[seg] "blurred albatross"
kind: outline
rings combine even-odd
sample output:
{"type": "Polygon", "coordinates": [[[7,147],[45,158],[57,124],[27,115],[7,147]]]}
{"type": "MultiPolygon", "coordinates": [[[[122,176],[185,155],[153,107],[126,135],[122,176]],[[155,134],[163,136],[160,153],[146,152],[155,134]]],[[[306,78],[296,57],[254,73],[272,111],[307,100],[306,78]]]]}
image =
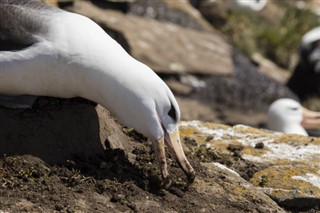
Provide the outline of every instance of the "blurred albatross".
{"type": "Polygon", "coordinates": [[[166,144],[191,182],[195,179],[195,172],[183,152],[178,129],[178,122],[180,118],[180,111],[176,100],[168,87],[151,69],[133,58],[116,42],[95,23],[86,17],[48,6],[32,0],[0,0],[0,60],[1,70],[0,94],[15,95],[51,96],[64,98],[81,97],[97,102],[109,110],[126,126],[135,128],[139,132],[148,137],[152,140],[159,162],[162,176],[165,180],[169,176],[166,161],[164,143],[166,144]]]}
{"type": "Polygon", "coordinates": [[[257,11],[261,11],[266,5],[268,1],[269,0],[230,0],[232,6],[234,10],[240,10],[244,9],[259,12],[257,11]]]}
{"type": "Polygon", "coordinates": [[[298,134],[307,136],[308,134],[305,129],[320,129],[320,113],[311,111],[301,106],[301,104],[294,100],[285,98],[283,99],[279,99],[272,103],[269,108],[268,113],[268,128],[275,131],[278,131],[290,134],[298,134]]]}

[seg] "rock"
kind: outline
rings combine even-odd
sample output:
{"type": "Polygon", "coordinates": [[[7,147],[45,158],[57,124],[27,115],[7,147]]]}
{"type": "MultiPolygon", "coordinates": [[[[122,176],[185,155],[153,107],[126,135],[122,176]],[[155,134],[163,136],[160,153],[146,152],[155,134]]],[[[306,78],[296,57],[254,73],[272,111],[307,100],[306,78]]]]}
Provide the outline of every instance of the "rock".
{"type": "Polygon", "coordinates": [[[261,55],[259,53],[255,53],[252,55],[252,59],[259,65],[259,72],[277,81],[283,83],[287,82],[287,81],[290,76],[290,72],[281,68],[271,61],[265,58],[261,55]]]}
{"type": "Polygon", "coordinates": [[[177,1],[167,0],[102,0],[92,0],[93,3],[99,7],[117,10],[126,13],[140,16],[157,20],[163,22],[167,22],[182,26],[188,28],[203,31],[212,31],[214,30],[210,24],[203,18],[199,11],[192,7],[188,0],[181,0],[177,1]]]}
{"type": "Polygon", "coordinates": [[[194,119],[206,121],[211,121],[222,122],[219,118],[219,114],[208,104],[206,102],[200,101],[195,98],[190,100],[190,98],[181,96],[183,97],[176,96],[177,100],[180,107],[182,119],[185,120],[194,120],[194,119]]]}
{"type": "Polygon", "coordinates": [[[255,146],[256,149],[263,149],[264,147],[264,143],[262,142],[258,142],[255,146]]]}
{"type": "MultiPolygon", "coordinates": [[[[184,147],[197,171],[196,181],[187,189],[181,186],[184,175],[181,170],[171,165],[170,169],[176,183],[173,188],[158,194],[143,189],[144,184],[154,184],[158,181],[153,175],[156,168],[153,164],[154,160],[150,159],[149,148],[142,144],[142,139],[131,138],[123,133],[123,127],[112,117],[108,111],[102,108],[82,99],[74,99],[70,100],[40,97],[33,109],[24,111],[0,108],[0,116],[4,122],[0,122],[1,136],[0,144],[1,155],[28,154],[40,157],[41,159],[25,156],[16,158],[21,168],[14,170],[10,167],[0,168],[0,181],[4,181],[9,184],[7,177],[8,172],[32,171],[34,167],[40,173],[22,173],[29,176],[29,185],[22,184],[16,186],[29,187],[31,183],[47,192],[47,187],[54,188],[58,183],[58,194],[63,190],[64,196],[69,196],[75,199],[66,206],[63,202],[59,204],[54,204],[52,208],[45,203],[40,206],[47,210],[59,208],[92,211],[91,204],[99,201],[99,209],[103,208],[112,209],[116,212],[130,209],[140,212],[150,211],[175,212],[180,210],[183,205],[190,209],[205,212],[221,211],[230,212],[244,211],[261,212],[284,212],[273,200],[286,208],[308,208],[315,207],[319,202],[319,163],[320,157],[318,153],[320,143],[319,139],[293,135],[276,134],[244,126],[229,126],[210,123],[192,122],[182,122],[180,128],[181,136],[184,140],[184,147]],[[105,153],[105,158],[93,164],[82,159],[68,166],[86,163],[81,170],[70,170],[45,165],[45,163],[64,163],[75,155],[84,154],[88,156],[100,156],[103,151],[102,144],[107,139],[111,141],[110,146],[116,149],[105,153]],[[94,195],[89,190],[87,198],[86,188],[78,188],[81,184],[98,193],[94,195]],[[264,149],[256,149],[255,145],[260,142],[264,143],[264,149]],[[123,146],[124,155],[116,151],[123,146]],[[102,199],[107,191],[108,199],[102,199]],[[48,182],[59,180],[53,184],[48,182]],[[59,179],[56,175],[62,175],[59,179]]],[[[39,196],[43,195],[38,191],[32,194],[34,205],[26,208],[31,211],[39,205],[39,196]]],[[[5,193],[1,199],[6,205],[16,209],[21,208],[11,203],[5,193]]],[[[4,160],[0,159],[1,165],[5,165],[4,160]]]]}
{"type": "Polygon", "coordinates": [[[127,137],[125,135],[121,130],[121,126],[113,120],[113,119],[109,111],[97,104],[96,109],[99,118],[100,138],[101,142],[105,149],[107,146],[108,148],[115,149],[120,149],[125,150],[125,146],[123,144],[123,143],[128,141],[127,137]]]}
{"type": "MultiPolygon", "coordinates": [[[[161,208],[160,204],[157,202],[152,200],[148,200],[148,198],[145,199],[140,201],[137,201],[133,204],[135,204],[135,210],[139,212],[157,211],[161,208]]],[[[165,211],[158,211],[160,212],[167,212],[165,211]]]]}
{"type": "Polygon", "coordinates": [[[167,0],[139,0],[129,5],[128,12],[132,14],[152,18],[164,22],[169,22],[187,28],[193,29],[199,31],[210,31],[208,32],[215,31],[210,24],[202,17],[201,13],[197,10],[190,4],[188,0],[181,0],[177,1],[167,0]]]}
{"type": "MultiPolygon", "coordinates": [[[[197,81],[200,83],[194,82],[200,85],[202,81],[204,86],[200,87],[193,86],[189,94],[186,92],[183,93],[182,87],[179,88],[173,84],[168,84],[177,97],[178,102],[181,108],[181,115],[183,120],[196,120],[209,121],[217,123],[221,123],[234,124],[241,123],[252,126],[266,126],[266,113],[271,103],[276,100],[282,98],[290,98],[296,100],[299,98],[285,86],[282,84],[285,79],[281,73],[278,75],[270,71],[272,63],[266,60],[261,58],[259,62],[259,66],[246,57],[238,51],[233,50],[233,76],[227,76],[215,75],[198,77],[197,81]],[[273,75],[266,75],[262,72],[268,72],[273,75]]],[[[182,84],[182,77],[179,78],[182,84]]],[[[184,86],[187,82],[183,81],[184,86]]]]}
{"type": "Polygon", "coordinates": [[[283,165],[278,166],[273,166],[255,173],[253,177],[249,180],[256,186],[262,186],[258,188],[268,195],[278,203],[282,206],[289,208],[300,208],[300,209],[313,207],[317,206],[320,202],[320,172],[315,168],[313,169],[307,166],[283,165]]]}
{"type": "Polygon", "coordinates": [[[227,22],[228,14],[228,10],[230,9],[229,4],[225,2],[227,1],[219,0],[213,1],[207,0],[199,1],[193,0],[192,2],[193,4],[201,13],[212,25],[217,27],[221,27],[227,22]]]}
{"type": "Polygon", "coordinates": [[[20,201],[15,204],[18,206],[19,206],[19,208],[23,209],[27,209],[35,205],[31,202],[25,199],[21,199],[20,201]]]}
{"type": "Polygon", "coordinates": [[[192,86],[187,85],[175,80],[172,80],[168,79],[170,80],[165,80],[165,82],[170,88],[174,93],[175,94],[185,96],[187,96],[191,94],[193,90],[192,86]]]}
{"type": "Polygon", "coordinates": [[[195,141],[199,147],[204,146],[209,148],[201,153],[211,153],[214,151],[214,157],[213,161],[220,161],[227,165],[232,166],[234,170],[241,172],[243,166],[236,161],[242,160],[247,163],[246,170],[246,174],[241,174],[245,176],[249,174],[249,181],[259,190],[267,194],[281,206],[288,208],[302,208],[307,209],[314,208],[320,204],[320,157],[319,153],[320,147],[320,139],[307,137],[298,135],[293,135],[264,131],[241,125],[237,125],[232,127],[228,126],[192,121],[194,122],[182,122],[180,127],[181,135],[195,141]],[[234,150],[229,147],[240,147],[239,143],[244,147],[237,150],[241,157],[235,156],[234,150]],[[264,149],[258,149],[255,148],[257,143],[264,143],[264,149]],[[250,172],[248,165],[255,165],[250,172]],[[213,139],[209,141],[205,139],[211,135],[213,139]]]}
{"type": "Polygon", "coordinates": [[[221,164],[217,163],[205,163],[201,164],[206,168],[208,174],[205,179],[200,178],[196,180],[195,184],[193,186],[197,192],[201,194],[205,194],[208,196],[212,196],[213,199],[225,199],[231,202],[236,201],[236,205],[242,208],[243,211],[262,212],[284,212],[278,205],[267,196],[263,193],[257,191],[255,187],[242,178],[241,178],[239,174],[221,164]],[[260,205],[254,205],[255,201],[259,201],[260,205]]]}
{"type": "Polygon", "coordinates": [[[95,21],[107,31],[111,29],[122,35],[121,38],[124,38],[130,54],[138,60],[146,64],[158,73],[169,73],[173,74],[186,73],[193,73],[205,75],[219,74],[228,75],[232,75],[231,47],[227,43],[220,35],[211,33],[197,31],[180,27],[176,25],[168,23],[161,23],[154,20],[142,18],[132,15],[124,15],[118,12],[99,8],[88,2],[82,1],[77,1],[71,11],[87,16],[95,21]]]}
{"type": "Polygon", "coordinates": [[[104,143],[108,138],[110,143],[109,147],[116,148],[125,149],[123,144],[130,144],[129,140],[122,131],[122,127],[113,120],[109,112],[100,106],[96,106],[81,99],[60,99],[39,97],[32,109],[24,110],[13,110],[0,107],[0,115],[1,119],[0,126],[1,131],[0,150],[0,155],[28,154],[37,156],[49,163],[64,163],[74,155],[80,155],[89,156],[98,154],[103,152],[104,143]]]}
{"type": "MultiPolygon", "coordinates": [[[[234,76],[211,76],[206,79],[206,87],[200,89],[198,93],[203,99],[208,101],[212,105],[218,106],[226,115],[230,110],[232,114],[236,111],[241,111],[247,115],[250,111],[254,114],[262,113],[265,114],[270,104],[274,101],[280,98],[290,98],[296,100],[297,98],[295,94],[291,92],[288,88],[278,81],[259,72],[259,68],[250,59],[246,57],[237,50],[233,50],[232,58],[234,70],[234,76]]],[[[247,119],[237,120],[242,123],[247,119]]],[[[256,117],[253,118],[256,120],[256,126],[258,126],[256,117]]]]}

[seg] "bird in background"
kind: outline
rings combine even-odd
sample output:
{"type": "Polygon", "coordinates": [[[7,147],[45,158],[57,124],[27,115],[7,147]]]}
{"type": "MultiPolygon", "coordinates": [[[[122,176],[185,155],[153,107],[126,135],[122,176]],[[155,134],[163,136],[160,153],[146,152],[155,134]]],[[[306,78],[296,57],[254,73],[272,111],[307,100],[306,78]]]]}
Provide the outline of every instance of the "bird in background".
{"type": "Polygon", "coordinates": [[[279,99],[271,104],[268,110],[268,118],[267,125],[270,130],[282,132],[290,134],[298,134],[308,136],[306,129],[315,130],[320,130],[320,112],[317,112],[309,110],[304,107],[298,102],[292,99],[285,98],[283,99],[279,99]]]}
{"type": "Polygon", "coordinates": [[[230,5],[231,3],[231,8],[234,10],[250,10],[256,12],[260,11],[266,7],[268,0],[229,0],[230,5]]]}

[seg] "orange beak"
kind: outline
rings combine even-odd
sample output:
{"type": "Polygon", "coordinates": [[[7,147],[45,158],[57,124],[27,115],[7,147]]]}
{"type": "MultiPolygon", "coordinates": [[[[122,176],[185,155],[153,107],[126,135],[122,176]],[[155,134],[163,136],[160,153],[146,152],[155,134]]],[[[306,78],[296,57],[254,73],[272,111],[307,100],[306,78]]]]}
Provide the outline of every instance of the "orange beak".
{"type": "Polygon", "coordinates": [[[309,110],[303,107],[302,106],[303,110],[303,117],[302,126],[306,129],[320,129],[320,112],[317,112],[309,110]]]}
{"type": "MultiPolygon", "coordinates": [[[[160,170],[163,178],[164,180],[168,180],[169,175],[167,165],[164,146],[164,142],[167,145],[169,150],[175,158],[186,175],[187,175],[188,179],[188,183],[192,183],[194,181],[195,177],[195,172],[193,168],[186,157],[182,147],[179,134],[179,130],[177,130],[171,134],[165,133],[165,136],[163,137],[158,141],[154,141],[154,145],[159,162],[160,166],[160,170]]],[[[168,186],[171,184],[169,183],[166,185],[168,186]]]]}

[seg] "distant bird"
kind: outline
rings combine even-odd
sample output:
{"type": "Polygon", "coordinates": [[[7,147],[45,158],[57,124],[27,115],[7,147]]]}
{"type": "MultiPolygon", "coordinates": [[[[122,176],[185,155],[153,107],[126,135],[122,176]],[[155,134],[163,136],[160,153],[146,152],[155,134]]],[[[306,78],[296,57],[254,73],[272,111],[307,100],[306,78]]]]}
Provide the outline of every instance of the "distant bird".
{"type": "Polygon", "coordinates": [[[195,172],[183,152],[178,127],[178,122],[180,118],[180,111],[176,100],[169,88],[150,68],[133,58],[98,25],[86,17],[48,6],[32,0],[0,0],[0,89],[0,94],[15,95],[52,96],[65,98],[82,97],[96,102],[107,108],[125,125],[135,129],[152,140],[159,163],[162,176],[165,180],[169,176],[165,155],[164,142],[166,144],[191,182],[195,179],[195,172]]]}
{"type": "Polygon", "coordinates": [[[278,99],[270,105],[268,112],[268,127],[270,130],[282,132],[290,134],[298,134],[307,136],[308,134],[305,128],[310,129],[315,129],[320,130],[320,112],[314,112],[302,107],[300,103],[294,100],[290,99],[278,99]]]}
{"type": "Polygon", "coordinates": [[[299,61],[295,68],[295,69],[287,84],[290,89],[299,96],[300,100],[304,100],[310,97],[320,97],[320,27],[316,27],[307,33],[302,37],[299,52],[299,61]]]}
{"type": "Polygon", "coordinates": [[[232,9],[237,10],[248,10],[255,11],[257,12],[262,10],[266,5],[268,1],[269,0],[229,0],[231,4],[232,8],[232,9]]]}

